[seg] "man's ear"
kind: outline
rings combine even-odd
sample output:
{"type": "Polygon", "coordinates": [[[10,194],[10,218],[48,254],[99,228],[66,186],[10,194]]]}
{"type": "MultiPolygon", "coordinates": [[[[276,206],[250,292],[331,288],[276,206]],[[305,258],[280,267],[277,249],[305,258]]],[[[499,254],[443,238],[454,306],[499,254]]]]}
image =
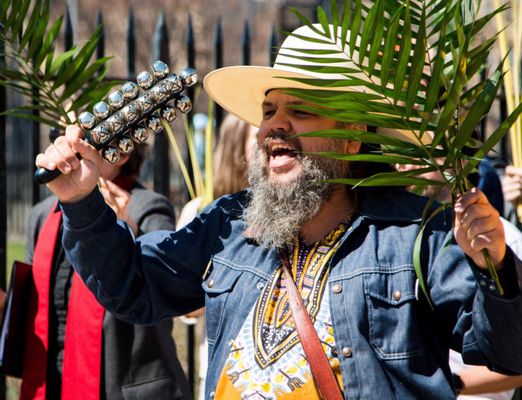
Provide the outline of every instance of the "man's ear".
{"type": "MultiPolygon", "coordinates": [[[[362,143],[363,142],[352,140],[346,140],[344,141],[345,145],[345,153],[350,154],[357,154],[360,150],[362,143]]],[[[363,124],[346,124],[346,129],[365,131],[367,130],[367,126],[363,124]]]]}
{"type": "Polygon", "coordinates": [[[362,143],[358,141],[348,140],[346,140],[345,151],[348,154],[355,154],[359,153],[362,143]]]}

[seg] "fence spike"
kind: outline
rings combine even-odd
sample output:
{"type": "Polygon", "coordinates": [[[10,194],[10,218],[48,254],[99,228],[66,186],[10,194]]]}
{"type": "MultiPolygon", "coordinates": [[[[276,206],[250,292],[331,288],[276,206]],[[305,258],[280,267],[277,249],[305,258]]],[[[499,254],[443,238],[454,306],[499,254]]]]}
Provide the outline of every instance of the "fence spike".
{"type": "Polygon", "coordinates": [[[104,57],[105,51],[105,30],[103,25],[104,21],[102,9],[100,7],[97,14],[96,25],[99,26],[101,25],[100,39],[98,43],[97,50],[97,58],[99,59],[103,57],[104,57]]]}
{"type": "Polygon", "coordinates": [[[251,42],[250,35],[250,30],[248,20],[245,20],[243,28],[243,31],[241,39],[242,51],[242,64],[245,65],[250,65],[250,44],[251,46],[250,40],[251,42]]]}
{"type": "Polygon", "coordinates": [[[218,18],[216,22],[215,31],[214,45],[215,55],[215,68],[219,68],[223,67],[223,36],[222,23],[221,18],[218,18]]]}
{"type": "MultiPolygon", "coordinates": [[[[154,190],[165,195],[170,198],[170,179],[169,156],[169,144],[166,135],[156,135],[154,140],[153,179],[153,184],[154,190]]],[[[161,9],[157,22],[155,31],[153,37],[152,61],[161,60],[168,64],[170,60],[169,53],[169,39],[165,19],[165,12],[161,9]]]]}
{"type": "MultiPolygon", "coordinates": [[[[191,15],[189,13],[188,18],[186,38],[187,62],[187,66],[196,69],[196,53],[194,32],[193,28],[192,19],[191,15]]],[[[192,128],[193,123],[192,119],[194,114],[194,109],[187,115],[187,120],[190,127],[192,128]]],[[[188,95],[190,98],[194,98],[194,86],[187,89],[188,95]]],[[[192,177],[192,168],[189,164],[188,170],[189,169],[190,174],[192,177]]]]}
{"type": "Polygon", "coordinates": [[[69,6],[67,3],[66,10],[65,24],[64,39],[64,46],[66,51],[72,48],[72,47],[74,43],[74,33],[69,6]]]}
{"type": "Polygon", "coordinates": [[[190,67],[195,68],[195,50],[194,33],[193,29],[192,18],[190,14],[188,16],[187,30],[186,37],[187,59],[187,66],[190,67]]]}
{"type": "Polygon", "coordinates": [[[129,10],[127,29],[126,41],[127,47],[127,74],[130,79],[134,79],[136,72],[135,62],[136,56],[136,46],[135,29],[135,25],[133,9],[131,7],[129,10]]]}
{"type": "MultiPolygon", "coordinates": [[[[187,350],[188,348],[187,357],[187,376],[191,390],[194,392],[195,388],[195,355],[194,351],[195,345],[195,332],[194,325],[187,325],[187,350]]],[[[189,13],[188,17],[186,37],[187,61],[187,66],[196,69],[195,56],[195,45],[194,34],[191,15],[189,13]]],[[[185,147],[184,155],[185,161],[192,185],[194,185],[193,172],[193,167],[188,147],[185,147]]],[[[187,117],[189,129],[193,129],[193,119],[194,111],[191,111],[187,117]]],[[[190,98],[194,98],[194,86],[189,88],[188,89],[188,94],[190,98]]]]}
{"type": "MultiPolygon", "coordinates": [[[[219,17],[216,22],[215,33],[214,49],[215,53],[215,68],[219,68],[223,67],[223,38],[222,21],[219,17]]],[[[214,113],[215,129],[215,133],[214,135],[216,139],[219,137],[219,129],[221,125],[223,118],[224,110],[217,104],[215,104],[214,113]]]]}
{"type": "Polygon", "coordinates": [[[159,14],[153,38],[152,61],[161,60],[169,65],[169,37],[167,28],[166,23],[166,19],[164,9],[159,14]]]}
{"type": "Polygon", "coordinates": [[[274,65],[277,54],[277,48],[278,44],[277,37],[277,33],[275,23],[273,23],[272,26],[271,33],[269,39],[269,66],[273,66],[274,65]]]}

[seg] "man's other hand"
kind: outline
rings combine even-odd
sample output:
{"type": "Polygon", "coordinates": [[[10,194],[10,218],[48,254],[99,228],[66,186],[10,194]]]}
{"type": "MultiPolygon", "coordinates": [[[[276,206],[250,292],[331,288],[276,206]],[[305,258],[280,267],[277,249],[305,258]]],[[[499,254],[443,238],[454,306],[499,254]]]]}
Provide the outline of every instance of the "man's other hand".
{"type": "Polygon", "coordinates": [[[506,253],[506,245],[503,226],[498,211],[491,205],[486,197],[480,190],[475,188],[460,197],[455,204],[455,218],[454,235],[457,242],[464,251],[474,262],[479,267],[483,269],[487,269],[487,267],[482,250],[487,249],[497,270],[502,267],[502,262],[506,253]]]}

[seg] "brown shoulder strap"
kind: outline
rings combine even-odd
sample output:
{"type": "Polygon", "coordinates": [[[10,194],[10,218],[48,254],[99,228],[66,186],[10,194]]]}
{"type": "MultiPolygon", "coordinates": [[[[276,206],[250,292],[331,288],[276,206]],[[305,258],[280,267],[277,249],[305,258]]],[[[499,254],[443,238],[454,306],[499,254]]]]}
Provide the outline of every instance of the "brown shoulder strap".
{"type": "Polygon", "coordinates": [[[279,253],[283,268],[284,284],[287,292],[294,321],[299,337],[317,387],[323,400],[341,400],[344,398],[336,378],[331,368],[316,331],[311,321],[308,313],[305,307],[301,296],[298,291],[294,281],[289,263],[287,252],[280,248],[279,253]]]}

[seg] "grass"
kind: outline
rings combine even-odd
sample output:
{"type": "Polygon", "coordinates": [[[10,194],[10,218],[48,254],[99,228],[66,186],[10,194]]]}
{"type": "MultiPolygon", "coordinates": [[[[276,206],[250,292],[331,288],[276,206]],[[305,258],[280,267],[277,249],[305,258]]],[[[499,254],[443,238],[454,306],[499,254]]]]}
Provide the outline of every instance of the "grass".
{"type": "Polygon", "coordinates": [[[8,242],[7,249],[7,265],[9,271],[14,260],[23,261],[25,260],[25,243],[23,242],[16,242],[10,241],[12,242],[8,242]]]}

